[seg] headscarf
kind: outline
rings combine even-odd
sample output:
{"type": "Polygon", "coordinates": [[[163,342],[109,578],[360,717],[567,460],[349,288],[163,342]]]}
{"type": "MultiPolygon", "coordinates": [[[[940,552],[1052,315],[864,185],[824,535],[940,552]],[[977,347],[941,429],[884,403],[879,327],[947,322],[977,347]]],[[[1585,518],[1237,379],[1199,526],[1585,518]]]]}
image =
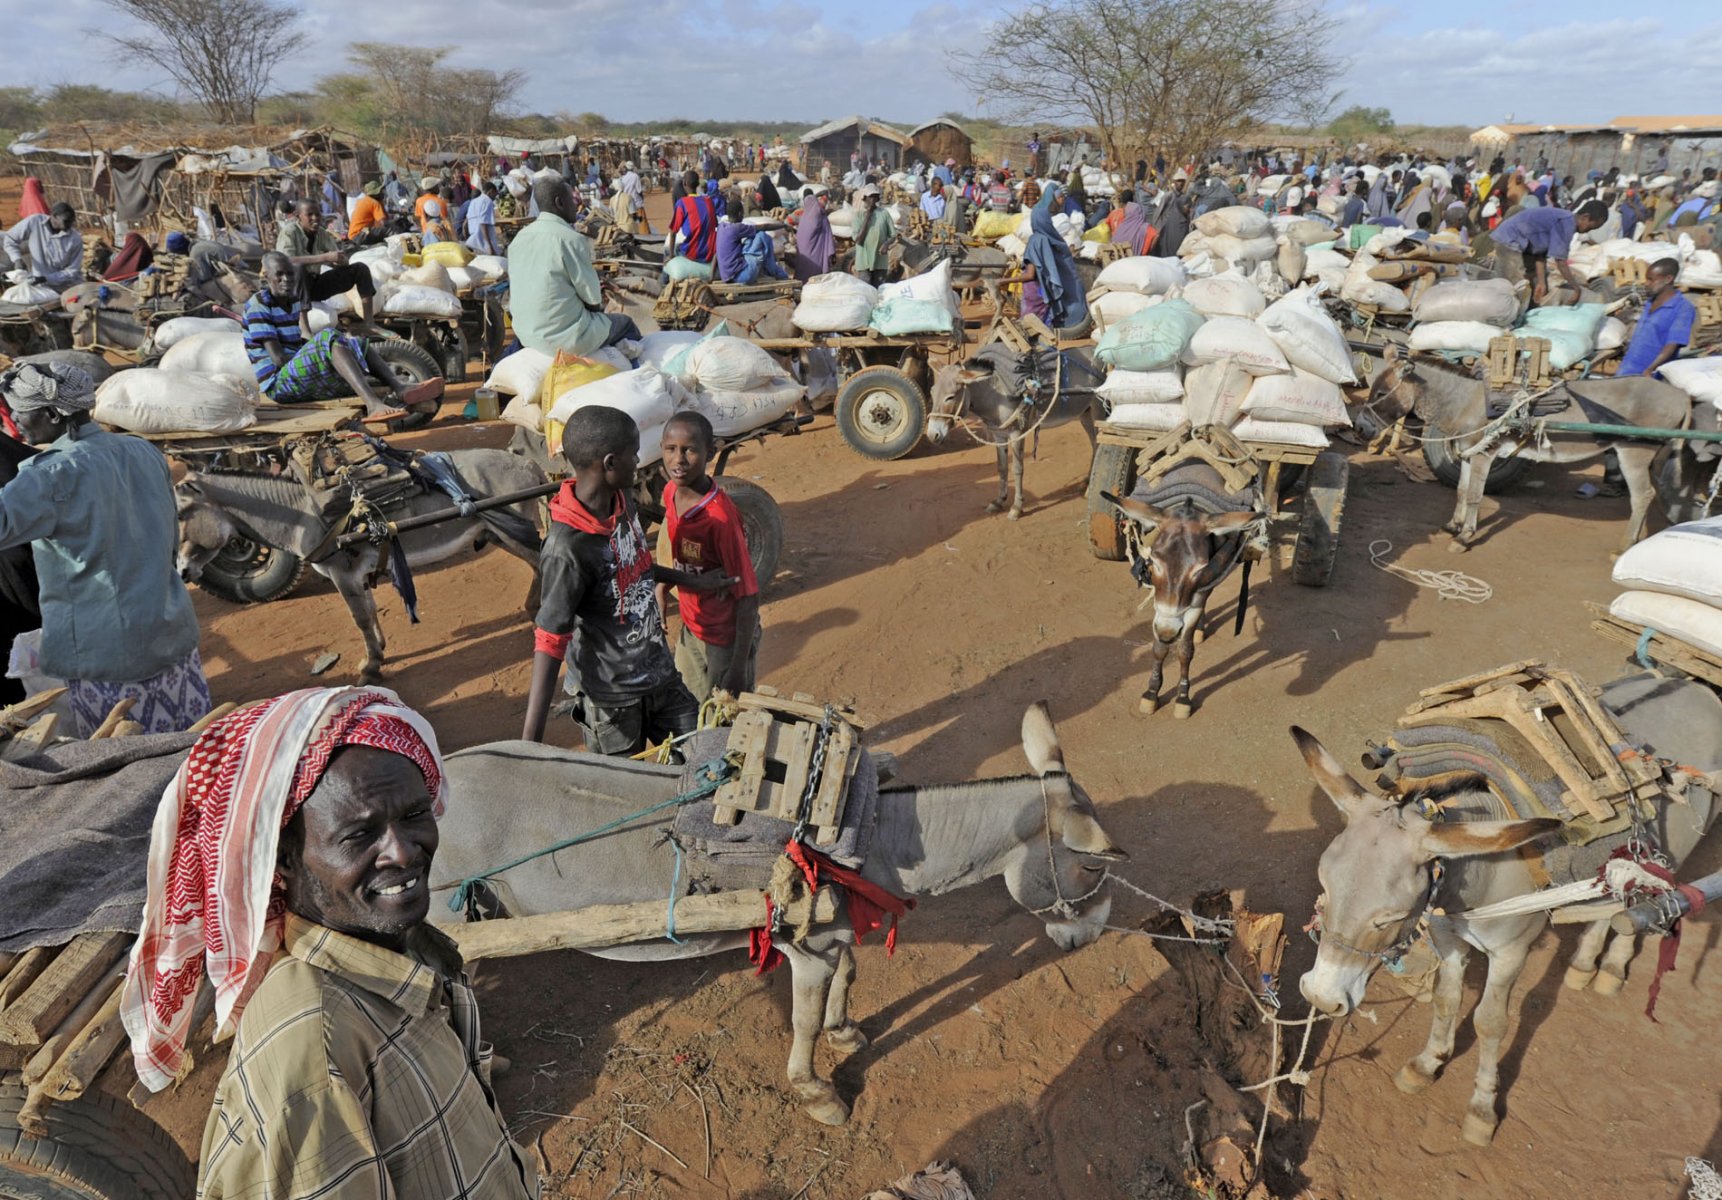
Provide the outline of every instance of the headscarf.
{"type": "Polygon", "coordinates": [[[716,215],[720,218],[727,215],[727,204],[720,180],[710,179],[706,181],[705,189],[707,196],[711,199],[716,215]]]}
{"type": "Polygon", "coordinates": [[[89,374],[75,365],[56,362],[17,365],[0,375],[0,390],[13,412],[19,413],[47,408],[65,414],[91,411],[95,402],[95,385],[89,374]]]}
{"type": "Polygon", "coordinates": [[[1072,253],[1052,222],[1053,209],[1063,188],[1054,183],[1047,186],[1039,201],[1031,211],[1031,234],[1023,255],[1024,262],[1035,268],[1035,278],[1047,306],[1048,324],[1055,330],[1075,324],[1086,314],[1086,303],[1072,253]]]}
{"type": "Polygon", "coordinates": [[[1141,245],[1149,223],[1149,215],[1144,206],[1132,199],[1123,205],[1123,216],[1113,234],[1112,241],[1129,246],[1132,254],[1143,254],[1141,245]]]}
{"type": "Polygon", "coordinates": [[[445,774],[434,733],[424,719],[384,688],[309,688],[244,707],[204,730],[164,792],[152,826],[144,912],[123,988],[121,1011],[140,1081],[156,1092],[174,1082],[187,1065],[186,1047],[201,977],[207,972],[215,992],[216,1040],[230,1037],[282,940],[286,904],[276,865],[280,834],[319,782],[337,748],[363,745],[402,755],[421,769],[437,818],[444,810],[445,774]]]}
{"type": "Polygon", "coordinates": [[[763,175],[754,190],[758,197],[761,211],[767,213],[778,208],[784,207],[784,201],[769,175],[763,175]]]}
{"type": "Polygon", "coordinates": [[[796,175],[786,159],[780,165],[776,178],[777,186],[781,189],[792,192],[797,191],[800,187],[802,182],[796,175]]]}
{"type": "Polygon", "coordinates": [[[827,214],[817,197],[808,197],[800,208],[796,236],[796,278],[803,281],[828,272],[835,253],[835,240],[827,214]]]}
{"type": "Polygon", "coordinates": [[[35,215],[50,216],[50,209],[47,203],[40,180],[33,175],[25,178],[19,206],[20,220],[35,215]]]}

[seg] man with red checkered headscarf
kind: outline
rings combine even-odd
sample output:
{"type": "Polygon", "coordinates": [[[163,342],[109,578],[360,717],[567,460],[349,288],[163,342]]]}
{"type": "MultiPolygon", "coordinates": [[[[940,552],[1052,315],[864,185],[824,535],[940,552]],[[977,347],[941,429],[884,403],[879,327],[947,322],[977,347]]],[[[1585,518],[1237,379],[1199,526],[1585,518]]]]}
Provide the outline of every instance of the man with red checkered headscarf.
{"type": "Polygon", "coordinates": [[[157,1091],[183,1074],[198,992],[206,974],[213,989],[217,1039],[235,1039],[205,1131],[199,1169],[198,1200],[228,1197],[460,1200],[525,1200],[538,1194],[535,1174],[509,1138],[488,1083],[489,1049],[480,1042],[476,1002],[454,942],[425,922],[445,776],[434,734],[423,719],[383,688],[307,689],[240,709],[204,732],[164,793],[152,830],[146,903],[120,1006],[141,1081],[157,1091]]]}

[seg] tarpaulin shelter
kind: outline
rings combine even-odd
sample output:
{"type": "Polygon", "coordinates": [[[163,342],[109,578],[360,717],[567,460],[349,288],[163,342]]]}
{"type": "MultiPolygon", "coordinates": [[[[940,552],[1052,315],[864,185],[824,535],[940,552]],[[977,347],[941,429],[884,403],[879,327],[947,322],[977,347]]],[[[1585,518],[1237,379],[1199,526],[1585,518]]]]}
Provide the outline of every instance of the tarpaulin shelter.
{"type": "Polygon", "coordinates": [[[327,173],[350,195],[379,174],[377,148],[336,130],[219,126],[139,126],[114,122],[89,122],[50,128],[24,135],[9,147],[18,174],[38,176],[51,200],[71,203],[83,225],[105,225],[114,220],[130,227],[198,228],[196,210],[221,211],[230,225],[250,226],[267,234],[273,224],[271,203],[290,179],[301,196],[316,195],[327,173]]]}
{"type": "Polygon", "coordinates": [[[923,161],[941,165],[948,160],[955,160],[958,167],[966,167],[972,164],[972,139],[961,127],[951,120],[941,118],[920,125],[909,133],[910,146],[904,157],[905,165],[923,161]]]}

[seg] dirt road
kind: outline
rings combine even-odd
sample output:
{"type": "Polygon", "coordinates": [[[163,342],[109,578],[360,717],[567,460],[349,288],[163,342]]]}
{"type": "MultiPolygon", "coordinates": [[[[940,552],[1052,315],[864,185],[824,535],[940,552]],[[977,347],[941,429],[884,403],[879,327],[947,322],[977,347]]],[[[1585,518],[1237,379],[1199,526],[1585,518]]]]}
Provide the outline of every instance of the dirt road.
{"type": "MultiPolygon", "coordinates": [[[[1125,568],[1089,557],[1080,498],[1089,450],[1079,429],[1049,433],[1028,469],[1031,509],[1020,523],[983,515],[993,472],[990,452],[965,444],[881,465],[851,455],[824,416],[809,432],[741,453],[730,469],[769,488],[782,504],[788,545],[764,606],[763,679],[780,687],[855,699],[911,780],[955,780],[1024,770],[1017,729],[1027,703],[1048,699],[1072,768],[1131,857],[1124,874],[1155,893],[1181,902],[1205,887],[1244,888],[1251,908],[1284,911],[1294,932],[1312,908],[1316,860],[1339,818],[1308,780],[1284,730],[1294,721],[1312,728],[1348,763],[1423,687],[1518,658],[1546,656],[1600,681],[1614,676],[1622,655],[1589,631],[1581,602],[1611,597],[1607,566],[1626,501],[1575,499],[1582,474],[1539,467],[1534,486],[1489,503],[1485,543],[1459,558],[1433,537],[1452,494],[1361,456],[1355,461],[1342,556],[1330,589],[1258,581],[1243,635],[1230,635],[1234,586],[1215,597],[1222,629],[1199,650],[1193,719],[1135,716],[1150,635],[1125,568]],[[1390,557],[1416,567],[1465,569],[1495,587],[1482,606],[1447,602],[1370,566],[1371,540],[1391,539],[1390,557]]],[[[737,957],[645,968],[561,953],[488,966],[480,977],[488,1034],[515,1065],[500,1085],[503,1104],[563,1195],[848,1199],[933,1159],[954,1159],[986,1198],[1188,1195],[1164,1166],[1184,1137],[1162,1051],[1186,1023],[1176,981],[1150,942],[1123,932],[1063,957],[997,883],[930,901],[908,919],[896,958],[863,947],[853,1005],[874,1045],[839,1065],[825,1049],[817,1060],[856,1107],[849,1127],[829,1131],[802,1118],[781,1086],[787,1045],[788,973],[753,979],[737,957]]],[[[1275,1143],[1276,1173],[1312,1198],[1677,1196],[1683,1156],[1722,1154],[1722,1118],[1708,1033],[1722,1014],[1716,921],[1693,921],[1654,1026],[1642,1016],[1650,955],[1642,955],[1623,996],[1613,1002],[1558,987],[1573,932],[1543,936],[1515,1001],[1505,1119],[1492,1149],[1472,1150],[1458,1136],[1476,1058],[1467,1026],[1453,1068],[1421,1101],[1399,1095],[1390,1078],[1426,1035],[1428,1011],[1378,979],[1367,1018],[1326,1033],[1313,1081],[1275,1143]]],[[[380,590],[393,685],[431,717],[450,749],[518,734],[531,646],[524,566],[494,553],[418,575],[423,624],[408,626],[397,597],[380,590]]],[[[310,662],[328,648],[343,654],[329,680],[355,671],[363,648],[332,589],[314,578],[288,601],[239,610],[198,592],[205,658],[218,699],[246,699],[308,684],[310,662]]],[[[507,427],[445,424],[416,439],[423,445],[503,444],[507,427]]],[[[1302,1012],[1294,981],[1314,952],[1297,938],[1279,984],[1289,1012],[1302,1012]]],[[[175,1126],[193,1146],[203,1114],[194,1088],[175,1126]]],[[[1121,894],[1112,921],[1135,926],[1147,906],[1121,894]]]]}

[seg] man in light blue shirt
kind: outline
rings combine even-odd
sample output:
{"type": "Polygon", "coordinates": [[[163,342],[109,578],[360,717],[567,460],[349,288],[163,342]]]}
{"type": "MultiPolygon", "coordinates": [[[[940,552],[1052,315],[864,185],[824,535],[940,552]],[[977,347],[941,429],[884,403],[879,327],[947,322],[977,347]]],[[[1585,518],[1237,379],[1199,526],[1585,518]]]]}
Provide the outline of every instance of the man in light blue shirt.
{"type": "Polygon", "coordinates": [[[576,213],[573,191],[561,177],[547,177],[535,183],[533,195],[540,214],[518,234],[508,249],[510,304],[514,330],[522,345],[552,355],[561,349],[581,356],[624,340],[638,340],[641,335],[635,322],[624,314],[605,314],[600,283],[592,264],[592,242],[572,226],[576,213]]]}
{"type": "Polygon", "coordinates": [[[480,186],[480,191],[468,204],[465,215],[466,245],[478,254],[491,255],[502,255],[504,250],[496,229],[495,184],[486,179],[480,186]]]}
{"type": "Polygon", "coordinates": [[[1574,212],[1552,207],[1527,208],[1503,221],[1492,233],[1497,274],[1513,282],[1530,280],[1534,302],[1541,304],[1547,299],[1549,287],[1548,266],[1552,261],[1574,293],[1582,292],[1584,286],[1573,273],[1568,260],[1574,233],[1587,233],[1603,224],[1608,218],[1608,207],[1600,201],[1590,201],[1574,212]]]}
{"type": "Polygon", "coordinates": [[[1690,300],[1675,288],[1680,265],[1674,258],[1662,258],[1651,264],[1646,275],[1647,300],[1617,372],[1617,377],[1654,374],[1689,344],[1697,310],[1690,300]]]}
{"type": "Polygon", "coordinates": [[[82,279],[83,238],[75,228],[75,212],[68,203],[55,203],[48,215],[36,214],[25,218],[5,233],[2,241],[5,258],[18,267],[28,266],[29,272],[48,286],[63,290],[82,279]]]}

